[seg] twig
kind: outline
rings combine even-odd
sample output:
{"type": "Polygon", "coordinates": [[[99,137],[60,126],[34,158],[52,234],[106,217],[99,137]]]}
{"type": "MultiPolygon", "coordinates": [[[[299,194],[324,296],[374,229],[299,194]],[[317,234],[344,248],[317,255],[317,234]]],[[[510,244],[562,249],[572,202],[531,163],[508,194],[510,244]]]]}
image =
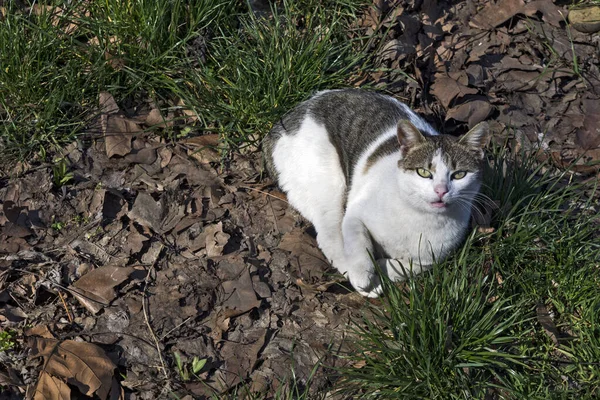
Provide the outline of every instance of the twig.
{"type": "Polygon", "coordinates": [[[274,224],[277,235],[281,234],[280,233],[280,231],[278,227],[276,215],[275,215],[271,200],[270,198],[267,198],[268,201],[270,206],[271,211],[273,216],[274,224]]]}
{"type": "Polygon", "coordinates": [[[144,316],[148,329],[155,344],[162,367],[165,378],[169,381],[169,376],[167,370],[162,354],[160,347],[160,343],[152,327],[149,319],[148,308],[147,302],[148,304],[147,290],[149,283],[149,278],[153,273],[155,268],[155,264],[152,264],[145,279],[145,283],[143,293],[144,295],[142,303],[144,316]]]}
{"type": "Polygon", "coordinates": [[[72,317],[65,300],[61,292],[61,290],[57,290],[57,292],[62,302],[68,317],[70,323],[73,323],[73,317],[72,317]]]}
{"type": "Polygon", "coordinates": [[[239,186],[239,188],[255,191],[273,198],[283,201],[288,204],[290,203],[286,200],[272,194],[268,192],[254,188],[247,186],[239,186]]]}
{"type": "Polygon", "coordinates": [[[160,341],[162,341],[167,337],[174,331],[180,327],[185,324],[190,320],[193,318],[191,317],[189,317],[182,322],[166,333],[160,338],[160,341]]]}

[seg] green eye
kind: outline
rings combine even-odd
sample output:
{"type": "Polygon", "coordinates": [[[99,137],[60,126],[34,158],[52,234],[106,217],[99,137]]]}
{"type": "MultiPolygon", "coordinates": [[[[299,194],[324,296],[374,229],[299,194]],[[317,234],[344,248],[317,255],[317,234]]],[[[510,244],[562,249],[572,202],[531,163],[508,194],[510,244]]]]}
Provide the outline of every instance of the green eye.
{"type": "Polygon", "coordinates": [[[455,180],[459,180],[465,177],[466,175],[466,171],[456,171],[451,175],[451,179],[455,180]]]}
{"type": "Polygon", "coordinates": [[[432,176],[431,172],[425,169],[421,168],[417,168],[416,171],[418,175],[424,178],[432,178],[432,176]]]}

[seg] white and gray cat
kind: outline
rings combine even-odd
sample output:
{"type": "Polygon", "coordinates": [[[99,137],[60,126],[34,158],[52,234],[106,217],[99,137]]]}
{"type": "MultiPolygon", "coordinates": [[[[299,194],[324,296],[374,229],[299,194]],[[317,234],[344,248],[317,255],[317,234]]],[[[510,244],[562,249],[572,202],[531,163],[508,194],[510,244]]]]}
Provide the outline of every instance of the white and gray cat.
{"type": "Polygon", "coordinates": [[[263,143],[267,170],[287,195],[289,203],[315,226],[319,246],[334,267],[347,276],[354,288],[364,296],[375,297],[381,294],[381,284],[372,261],[371,254],[392,280],[403,280],[411,272],[417,274],[445,257],[461,243],[468,228],[472,202],[480,189],[483,151],[488,131],[486,123],[480,123],[459,139],[438,133],[406,105],[389,96],[357,89],[322,91],[293,109],[276,124],[263,143]]]}

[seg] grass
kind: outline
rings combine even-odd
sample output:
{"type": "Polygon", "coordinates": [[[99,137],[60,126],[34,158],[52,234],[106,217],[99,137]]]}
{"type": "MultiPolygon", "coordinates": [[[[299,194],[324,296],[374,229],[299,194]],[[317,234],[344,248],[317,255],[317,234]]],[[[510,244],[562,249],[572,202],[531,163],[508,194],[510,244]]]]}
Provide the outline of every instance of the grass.
{"type": "Polygon", "coordinates": [[[271,17],[260,17],[249,11],[244,3],[233,0],[138,0],[130,2],[115,0],[80,0],[56,6],[42,6],[36,3],[28,9],[9,2],[0,25],[0,120],[0,154],[5,163],[41,157],[83,135],[95,137],[99,134],[88,130],[97,114],[99,92],[109,91],[120,104],[137,105],[151,100],[166,110],[188,108],[200,118],[193,126],[176,125],[164,134],[171,137],[217,131],[230,150],[256,144],[275,119],[294,104],[321,88],[348,86],[350,72],[361,63],[363,55],[346,36],[348,25],[364,2],[356,0],[310,0],[278,2],[271,17]]]}
{"type": "Polygon", "coordinates": [[[341,387],[354,398],[377,399],[464,399],[504,399],[597,398],[600,394],[600,335],[600,281],[599,274],[600,246],[597,240],[598,222],[592,203],[583,196],[583,187],[565,181],[569,173],[556,174],[526,154],[512,156],[502,149],[494,153],[484,191],[485,195],[500,201],[499,215],[494,223],[496,229],[492,234],[473,233],[452,259],[436,266],[431,271],[397,286],[386,283],[383,307],[370,307],[375,320],[366,317],[355,326],[358,339],[355,353],[347,356],[352,366],[341,370],[341,387]]]}

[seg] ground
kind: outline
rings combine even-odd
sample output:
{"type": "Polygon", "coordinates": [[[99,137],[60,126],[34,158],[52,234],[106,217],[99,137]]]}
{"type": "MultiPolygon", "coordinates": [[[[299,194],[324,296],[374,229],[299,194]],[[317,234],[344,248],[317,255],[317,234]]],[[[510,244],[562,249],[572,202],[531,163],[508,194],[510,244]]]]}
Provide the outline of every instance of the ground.
{"type": "MultiPolygon", "coordinates": [[[[173,140],[142,128],[165,123],[154,104],[118,105],[107,91],[98,94],[100,115],[86,128],[104,133],[66,146],[58,162],[31,161],[18,163],[0,179],[0,323],[7,335],[0,338],[0,386],[6,388],[0,399],[22,398],[27,392],[63,393],[127,399],[231,397],[255,391],[263,399],[294,386],[301,392],[306,386],[313,397],[331,390],[338,379],[334,368],[351,363],[342,356],[351,351],[355,333],[351,328],[368,310],[367,304],[326,262],[317,247],[311,226],[286,204],[284,195],[263,175],[260,151],[237,152],[225,157],[214,149],[220,147],[219,135],[210,134],[173,140]],[[61,354],[69,372],[57,372],[55,354],[61,354]]],[[[535,151],[528,154],[560,170],[570,169],[576,181],[596,180],[600,155],[600,99],[599,36],[578,31],[567,19],[569,7],[558,2],[513,0],[460,2],[408,1],[377,1],[365,10],[348,35],[366,35],[375,68],[354,77],[352,85],[382,89],[411,105],[443,133],[460,134],[484,119],[490,122],[494,143],[535,151]]],[[[193,115],[182,115],[191,124],[198,122],[193,115]]],[[[548,333],[557,327],[544,319],[548,333]]]]}

